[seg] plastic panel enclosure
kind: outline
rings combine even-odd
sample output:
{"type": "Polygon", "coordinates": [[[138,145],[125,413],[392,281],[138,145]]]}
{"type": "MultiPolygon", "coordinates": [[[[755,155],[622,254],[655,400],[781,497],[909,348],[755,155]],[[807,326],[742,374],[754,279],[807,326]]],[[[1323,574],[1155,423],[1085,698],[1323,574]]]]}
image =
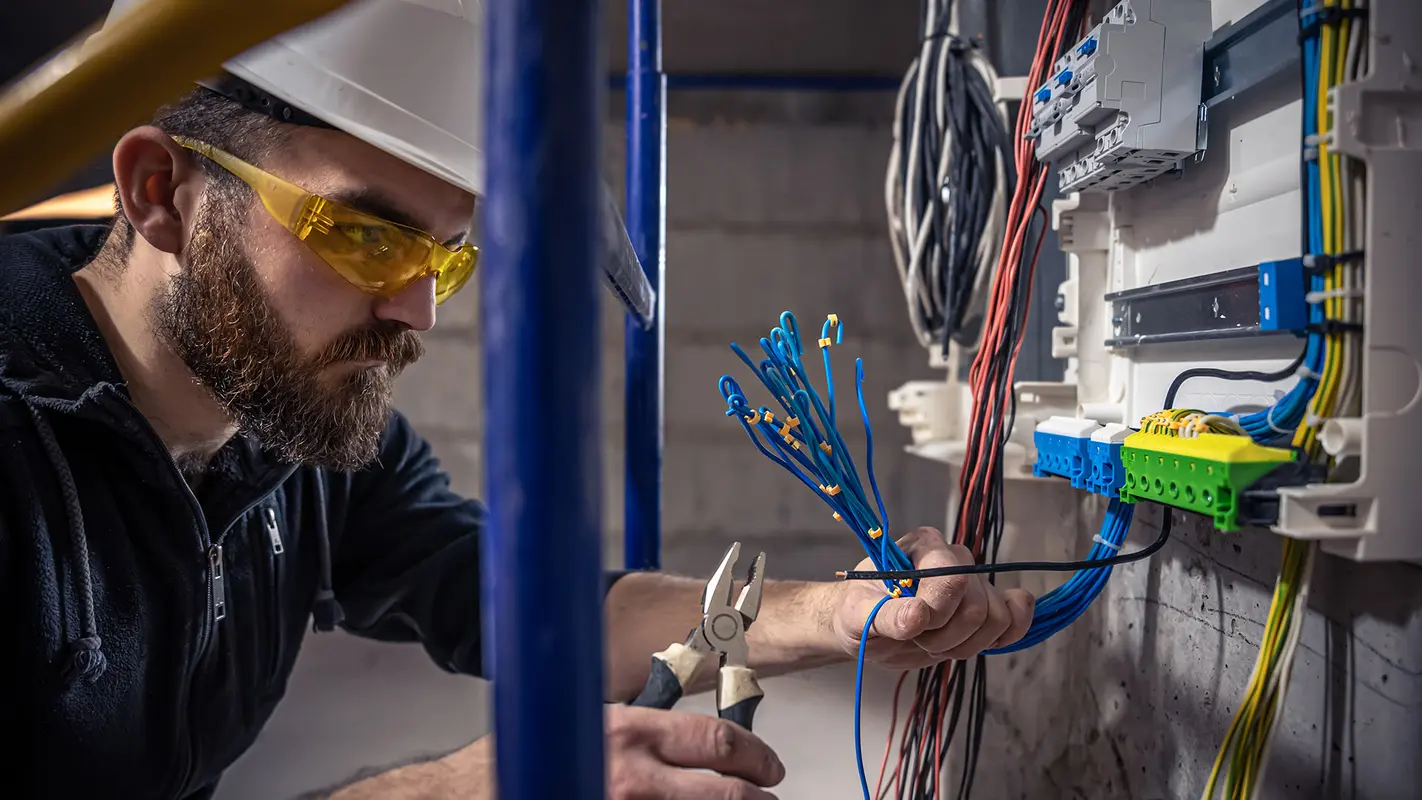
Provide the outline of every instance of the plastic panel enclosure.
{"type": "Polygon", "coordinates": [[[1236,518],[1239,493],[1281,464],[1295,460],[1291,450],[1263,447],[1242,436],[1204,433],[1192,439],[1166,434],[1139,432],[1127,437],[1122,448],[1122,460],[1126,475],[1125,485],[1120,489],[1121,500],[1128,502],[1148,500],[1203,514],[1211,518],[1220,531],[1233,531],[1241,527],[1236,518]]]}
{"type": "Polygon", "coordinates": [[[1133,432],[1129,427],[1118,423],[1107,423],[1092,433],[1087,448],[1089,471],[1087,486],[1091,491],[1109,498],[1118,498],[1126,479],[1122,457],[1123,443],[1133,432]]]}
{"type": "Polygon", "coordinates": [[[1204,45],[1212,33],[1210,0],[1124,0],[1054,65],[1047,83],[1034,91],[1032,135],[1037,137],[1036,158],[1055,163],[1061,192],[1093,189],[1110,191],[1133,186],[1175,169],[1200,150],[1201,94],[1204,45]]]}
{"type": "Polygon", "coordinates": [[[1034,433],[1034,441],[1037,451],[1037,459],[1032,473],[1038,477],[1056,476],[1068,479],[1075,488],[1085,489],[1090,473],[1087,450],[1091,434],[1100,427],[1095,421],[1065,416],[1054,416],[1038,425],[1034,433]]]}
{"type": "Polygon", "coordinates": [[[1334,421],[1333,427],[1344,433],[1337,449],[1354,452],[1358,479],[1347,483],[1316,484],[1280,490],[1278,532],[1296,537],[1326,540],[1325,550],[1359,560],[1422,559],[1422,493],[1416,489],[1416,477],[1422,473],[1422,327],[1416,319],[1422,304],[1422,279],[1417,255],[1422,249],[1418,212],[1422,178],[1422,4],[1414,0],[1374,0],[1370,2],[1369,75],[1334,90],[1335,128],[1332,133],[1335,149],[1366,163],[1365,285],[1363,351],[1363,413],[1361,419],[1334,421]]]}

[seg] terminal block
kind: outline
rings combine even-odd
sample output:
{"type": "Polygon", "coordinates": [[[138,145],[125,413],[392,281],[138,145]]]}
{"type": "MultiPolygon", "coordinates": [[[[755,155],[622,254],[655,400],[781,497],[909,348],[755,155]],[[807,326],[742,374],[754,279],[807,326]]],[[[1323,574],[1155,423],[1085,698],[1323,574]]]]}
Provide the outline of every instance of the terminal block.
{"type": "Polygon", "coordinates": [[[1034,444],[1037,450],[1037,460],[1032,473],[1038,477],[1056,476],[1069,479],[1074,487],[1083,489],[1087,488],[1090,472],[1088,462],[1088,447],[1092,433],[1101,428],[1100,424],[1092,420],[1062,416],[1053,416],[1038,425],[1034,433],[1034,444]]]}
{"type": "Polygon", "coordinates": [[[1090,436],[1087,448],[1089,472],[1085,488],[1113,499],[1119,497],[1121,488],[1125,483],[1125,471],[1122,461],[1122,451],[1125,440],[1134,432],[1127,426],[1111,422],[1094,431],[1090,436]]]}
{"type": "Polygon", "coordinates": [[[1202,433],[1191,439],[1168,434],[1138,432],[1127,437],[1121,450],[1126,479],[1120,491],[1121,500],[1128,502],[1147,500],[1203,514],[1211,518],[1220,531],[1232,531],[1244,526],[1239,517],[1241,493],[1278,466],[1295,460],[1294,451],[1257,445],[1249,437],[1227,434],[1202,433]]]}
{"type": "Polygon", "coordinates": [[[1048,81],[1033,93],[1030,136],[1036,139],[1036,159],[1055,164],[1061,193],[1093,189],[1107,191],[1128,188],[1175,169],[1201,149],[1203,117],[1201,107],[1204,44],[1213,35],[1210,0],[1123,0],[1094,28],[1054,64],[1048,81]]]}

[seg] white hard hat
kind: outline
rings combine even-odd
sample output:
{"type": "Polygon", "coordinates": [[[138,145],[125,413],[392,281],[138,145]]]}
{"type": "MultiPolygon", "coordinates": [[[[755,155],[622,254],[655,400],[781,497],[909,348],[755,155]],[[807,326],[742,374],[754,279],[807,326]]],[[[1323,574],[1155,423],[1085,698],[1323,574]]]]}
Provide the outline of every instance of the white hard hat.
{"type": "MultiPolygon", "coordinates": [[[[353,0],[345,6],[317,20],[277,36],[230,59],[222,65],[229,75],[293,107],[298,117],[305,114],[360,139],[476,195],[483,195],[485,170],[482,144],[483,0],[353,0]]],[[[141,0],[115,0],[108,19],[112,20],[141,0]]],[[[221,82],[201,81],[215,89],[221,82]]]]}

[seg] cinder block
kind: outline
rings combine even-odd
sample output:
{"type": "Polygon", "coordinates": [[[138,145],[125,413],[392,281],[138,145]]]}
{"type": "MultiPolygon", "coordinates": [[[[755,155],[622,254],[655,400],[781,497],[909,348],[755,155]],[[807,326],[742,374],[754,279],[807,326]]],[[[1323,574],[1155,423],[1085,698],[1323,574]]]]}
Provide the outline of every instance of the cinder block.
{"type": "Polygon", "coordinates": [[[478,433],[482,417],[482,372],[478,345],[468,334],[446,335],[431,335],[424,336],[426,352],[424,357],[406,370],[397,380],[394,398],[396,406],[408,416],[416,427],[437,428],[446,431],[478,433]]]}
{"type": "Polygon", "coordinates": [[[883,225],[884,213],[882,205],[884,173],[892,140],[889,127],[785,125],[769,124],[743,127],[684,125],[672,127],[668,134],[668,213],[670,224],[707,225],[734,223],[757,225],[796,223],[806,224],[883,225]]]}
{"type": "Polygon", "coordinates": [[[903,307],[902,292],[887,238],[858,234],[753,231],[672,228],[668,237],[668,326],[673,331],[726,331],[743,329],[745,323],[761,323],[768,330],[785,310],[794,310],[802,325],[817,331],[828,313],[839,314],[851,336],[879,335],[907,339],[912,333],[904,314],[885,313],[903,307]]]}

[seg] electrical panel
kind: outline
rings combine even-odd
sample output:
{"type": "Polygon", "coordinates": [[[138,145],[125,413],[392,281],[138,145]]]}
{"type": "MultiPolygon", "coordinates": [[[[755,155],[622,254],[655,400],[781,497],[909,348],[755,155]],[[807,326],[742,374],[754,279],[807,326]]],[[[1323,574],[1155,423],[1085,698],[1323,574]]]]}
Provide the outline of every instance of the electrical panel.
{"type": "Polygon", "coordinates": [[[1060,191],[1116,190],[1133,186],[1175,169],[1200,149],[1201,108],[1200,104],[1203,49],[1212,32],[1210,0],[1122,0],[1104,19],[1054,64],[1048,82],[1032,94],[1032,124],[1028,135],[1035,138],[1037,159],[1054,163],[1060,191]]]}
{"type": "MultiPolygon", "coordinates": [[[[1148,500],[1205,516],[1224,535],[1249,526],[1322,543],[1323,551],[1357,560],[1422,560],[1422,494],[1411,484],[1422,471],[1422,326],[1414,321],[1422,302],[1422,273],[1415,268],[1422,235],[1416,216],[1422,172],[1422,116],[1415,54],[1422,51],[1422,5],[1411,0],[1380,0],[1367,6],[1372,34],[1350,58],[1367,66],[1317,99],[1301,100],[1297,11],[1268,0],[1218,16],[1221,30],[1212,31],[1210,2],[1130,0],[1117,6],[1057,66],[1054,79],[1032,97],[1038,156],[1057,165],[1064,193],[1052,206],[1052,223],[1067,259],[1068,277],[1060,286],[1050,352],[1067,365],[1063,383],[1018,383],[1015,424],[1006,451],[1008,479],[1068,482],[1079,489],[1131,501],[1148,500]],[[1331,418],[1295,408],[1329,458],[1327,465],[1302,459],[1289,439],[1202,432],[1175,438],[1152,433],[1144,422],[1164,409],[1202,409],[1220,426],[1277,426],[1272,415],[1302,382],[1320,378],[1305,356],[1318,337],[1336,336],[1355,397],[1331,418]],[[1318,191],[1300,191],[1321,145],[1347,158],[1336,197],[1346,192],[1352,214],[1326,252],[1304,243],[1317,233],[1318,191]],[[1241,90],[1227,56],[1229,47],[1274,49],[1248,53],[1274,70],[1241,90]],[[1193,159],[1201,104],[1209,104],[1207,149],[1193,159]],[[1312,315],[1329,302],[1352,304],[1345,323],[1312,315]],[[1300,123],[1331,118],[1330,128],[1309,134],[1300,123]],[[1274,19],[1284,30],[1250,41],[1274,19]],[[1322,274],[1351,277],[1318,289],[1322,274]],[[1176,169],[1167,181],[1150,179],[1176,169]]],[[[939,390],[923,382],[893,403],[904,422],[918,421],[913,452],[957,464],[973,404],[955,369],[939,390]]],[[[938,359],[954,366],[971,355],[952,353],[938,359]]]]}

